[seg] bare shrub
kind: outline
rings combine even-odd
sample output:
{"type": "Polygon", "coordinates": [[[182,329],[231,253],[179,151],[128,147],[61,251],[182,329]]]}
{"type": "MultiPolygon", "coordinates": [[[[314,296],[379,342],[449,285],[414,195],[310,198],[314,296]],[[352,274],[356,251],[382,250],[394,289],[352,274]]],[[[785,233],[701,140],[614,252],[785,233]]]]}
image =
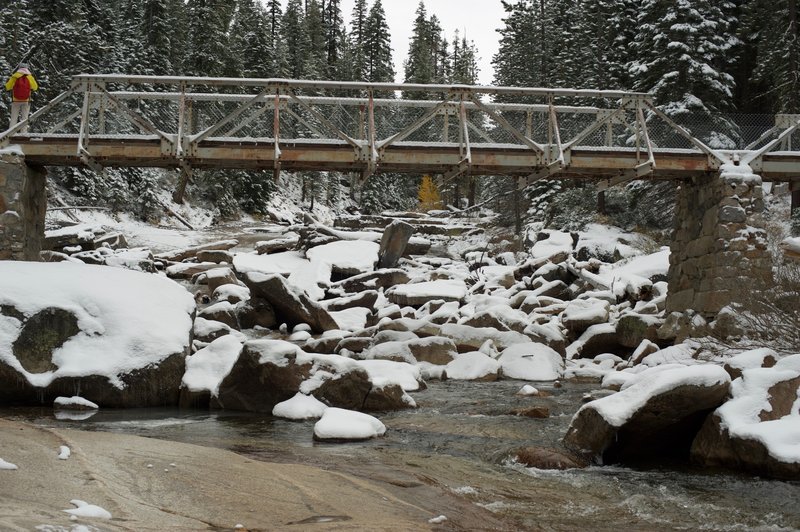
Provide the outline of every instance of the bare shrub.
{"type": "Polygon", "coordinates": [[[777,266],[774,271],[774,285],[770,287],[760,287],[752,292],[752,297],[745,302],[731,305],[728,318],[718,321],[704,347],[715,351],[740,351],[759,348],[770,348],[783,355],[800,354],[800,294],[800,263],[786,262],[777,266]],[[727,321],[727,325],[720,324],[727,321]]]}

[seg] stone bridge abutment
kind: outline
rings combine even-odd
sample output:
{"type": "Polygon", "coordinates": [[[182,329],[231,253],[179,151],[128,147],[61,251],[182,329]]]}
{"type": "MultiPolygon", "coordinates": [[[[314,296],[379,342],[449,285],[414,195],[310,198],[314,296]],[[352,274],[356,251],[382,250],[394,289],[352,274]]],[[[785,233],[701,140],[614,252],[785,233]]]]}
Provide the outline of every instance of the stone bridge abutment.
{"type": "Polygon", "coordinates": [[[27,165],[24,156],[17,154],[2,154],[0,158],[0,260],[17,260],[38,261],[44,238],[45,216],[47,204],[46,195],[46,171],[44,167],[27,165]]]}
{"type": "Polygon", "coordinates": [[[682,312],[693,310],[707,318],[714,318],[722,308],[734,302],[745,303],[754,291],[769,287],[772,280],[772,260],[768,249],[763,217],[764,204],[761,178],[745,166],[724,165],[719,173],[712,173],[681,183],[678,191],[668,277],[669,291],[667,302],[667,312],[682,312]]]}

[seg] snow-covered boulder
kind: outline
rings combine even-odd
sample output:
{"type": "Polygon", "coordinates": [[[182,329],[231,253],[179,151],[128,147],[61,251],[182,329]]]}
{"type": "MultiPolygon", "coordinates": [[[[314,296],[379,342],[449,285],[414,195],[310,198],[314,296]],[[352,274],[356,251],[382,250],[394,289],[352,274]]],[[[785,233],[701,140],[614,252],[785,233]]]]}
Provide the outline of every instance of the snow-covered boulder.
{"type": "Polygon", "coordinates": [[[218,396],[220,383],[229,373],[238,359],[242,349],[242,342],[236,337],[232,335],[225,335],[213,340],[210,344],[186,359],[186,370],[182,378],[181,403],[182,407],[197,406],[208,406],[211,398],[218,396]]]}
{"type": "Polygon", "coordinates": [[[416,403],[412,397],[406,393],[402,387],[396,384],[388,384],[381,386],[374,386],[366,398],[362,410],[367,411],[389,411],[416,408],[416,403]]]}
{"type": "Polygon", "coordinates": [[[616,333],[616,326],[611,323],[601,323],[590,327],[576,340],[566,348],[566,356],[568,359],[581,358],[590,358],[602,353],[615,353],[617,354],[626,352],[630,353],[630,350],[621,345],[616,333]]]}
{"type": "Polygon", "coordinates": [[[381,387],[387,385],[398,385],[405,391],[416,391],[425,389],[426,385],[422,377],[418,366],[402,362],[398,362],[387,360],[364,360],[357,362],[359,366],[365,369],[371,381],[375,387],[381,387]]]}
{"type": "Polygon", "coordinates": [[[452,324],[444,324],[438,331],[438,335],[451,338],[460,352],[470,351],[479,349],[487,340],[491,340],[496,344],[497,348],[501,350],[512,345],[523,343],[530,343],[531,339],[524,334],[518,333],[514,331],[500,331],[490,328],[477,328],[464,325],[452,324]]]}
{"type": "Polygon", "coordinates": [[[205,281],[208,286],[209,291],[213,293],[218,288],[221,286],[230,284],[237,285],[237,278],[233,271],[229,268],[222,267],[224,268],[217,268],[209,270],[205,274],[205,281]]]}
{"type": "Polygon", "coordinates": [[[306,254],[311,262],[322,262],[330,265],[333,274],[340,276],[352,276],[372,271],[378,260],[379,243],[356,240],[342,240],[314,247],[308,250],[306,254]]]}
{"type": "Polygon", "coordinates": [[[406,344],[414,358],[419,362],[425,362],[438,365],[445,365],[454,359],[457,354],[457,349],[455,343],[449,338],[438,336],[427,337],[408,341],[406,344]]]}
{"type": "Polygon", "coordinates": [[[271,412],[276,405],[293,397],[299,391],[305,394],[312,394],[320,400],[330,405],[356,409],[361,408],[372,387],[368,374],[356,361],[336,355],[325,355],[306,353],[295,344],[280,340],[252,340],[244,344],[244,348],[229,372],[220,383],[216,397],[212,397],[212,406],[229,409],[259,412],[271,412]]]}
{"type": "Polygon", "coordinates": [[[500,369],[500,363],[493,358],[479,351],[459,354],[456,358],[447,365],[445,370],[448,378],[456,380],[493,381],[498,380],[498,376],[500,369]]]}
{"type": "Polygon", "coordinates": [[[593,459],[614,462],[645,456],[680,455],[688,456],[689,448],[706,417],[726,399],[731,379],[722,367],[709,365],[671,368],[643,373],[631,385],[619,392],[585,404],[575,415],[563,442],[573,450],[593,459]]]}
{"type": "Polygon", "coordinates": [[[228,326],[229,328],[238,330],[240,326],[238,320],[236,307],[232,304],[226,301],[223,301],[209,306],[201,310],[198,314],[199,318],[209,321],[213,321],[220,322],[228,326]]]}
{"type": "Polygon", "coordinates": [[[504,378],[534,381],[553,381],[563,377],[564,361],[558,353],[545,345],[533,343],[526,343],[512,346],[505,349],[498,360],[501,366],[501,373],[504,378]]]}
{"type": "Polygon", "coordinates": [[[334,299],[328,302],[326,307],[329,312],[340,311],[356,307],[361,307],[373,310],[380,294],[374,290],[366,290],[351,296],[334,299]]]}
{"type": "Polygon", "coordinates": [[[609,318],[610,306],[609,302],[596,299],[582,299],[569,302],[561,315],[561,322],[571,333],[580,334],[587,330],[590,326],[608,322],[609,318]]]}
{"type": "Polygon", "coordinates": [[[320,441],[361,441],[384,435],[386,431],[385,425],[376,418],[367,414],[338,408],[328,408],[314,427],[314,439],[320,441]]]}
{"type": "Polygon", "coordinates": [[[654,343],[658,341],[657,332],[664,320],[655,316],[631,313],[627,313],[618,320],[616,327],[616,332],[620,344],[628,348],[635,348],[639,346],[643,340],[648,340],[654,343]]]}
{"type": "Polygon", "coordinates": [[[483,311],[478,312],[464,319],[459,321],[460,324],[479,328],[493,328],[499,331],[514,331],[522,333],[530,322],[527,315],[521,311],[513,309],[508,305],[495,305],[483,311]]]}
{"type": "Polygon", "coordinates": [[[321,418],[324,413],[329,407],[314,397],[298,392],[295,396],[287,400],[277,404],[272,411],[272,416],[288,419],[295,420],[316,419],[321,418]]]}
{"type": "Polygon", "coordinates": [[[393,286],[409,283],[410,277],[404,270],[395,268],[396,269],[383,269],[350,277],[337,283],[333,283],[333,287],[338,287],[349,293],[354,292],[360,292],[366,290],[376,290],[380,288],[388,289],[393,286]]]}
{"type": "Polygon", "coordinates": [[[467,296],[467,288],[464,282],[460,280],[437,280],[410,284],[399,285],[387,291],[387,297],[393,303],[403,306],[419,307],[431,300],[437,299],[447,301],[461,301],[467,296]]]}
{"type": "Polygon", "coordinates": [[[302,291],[289,284],[284,277],[278,274],[266,275],[252,272],[245,275],[244,280],[253,295],[264,299],[272,306],[279,317],[279,321],[294,325],[301,323],[309,323],[314,333],[321,333],[327,330],[339,329],[338,325],[328,312],[316,302],[312,300],[302,291]]]}
{"type": "Polygon", "coordinates": [[[189,350],[195,299],[182,287],[165,277],[122,269],[68,263],[41,263],[0,261],[0,403],[47,403],[59,396],[72,396],[77,389],[85,398],[104,407],[138,407],[177,404],[184,360],[189,350]]]}
{"type": "MultiPolygon", "coordinates": [[[[736,379],[731,386],[731,398],[709,417],[692,445],[691,454],[693,461],[702,465],[742,469],[757,475],[795,480],[800,480],[800,354],[780,359],[772,368],[743,369],[741,377],[736,379]]],[[[748,358],[758,359],[765,353],[753,352],[748,358]]]]}
{"type": "Polygon", "coordinates": [[[767,348],[762,348],[744,352],[730,358],[725,363],[724,367],[730,375],[732,380],[741,377],[744,370],[756,368],[766,368],[773,367],[777,362],[780,356],[774,351],[767,348]]]}

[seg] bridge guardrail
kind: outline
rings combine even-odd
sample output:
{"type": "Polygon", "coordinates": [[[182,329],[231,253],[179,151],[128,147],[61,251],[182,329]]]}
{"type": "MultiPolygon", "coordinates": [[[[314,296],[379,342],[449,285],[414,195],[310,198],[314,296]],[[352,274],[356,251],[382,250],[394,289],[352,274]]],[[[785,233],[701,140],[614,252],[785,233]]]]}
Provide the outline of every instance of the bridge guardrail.
{"type": "Polygon", "coordinates": [[[792,140],[800,121],[800,116],[735,115],[721,116],[669,116],[653,105],[650,95],[632,92],[502,87],[317,82],[304,80],[201,78],[105,75],[75,76],[71,89],[31,115],[27,121],[0,134],[0,146],[8,145],[14,138],[75,136],[77,153],[87,165],[100,169],[92,154],[92,139],[111,136],[161,139],[163,154],[188,165],[203,142],[210,139],[253,140],[272,145],[274,168],[280,170],[282,144],[309,141],[350,145],[357,160],[364,162],[364,178],[376,171],[387,148],[413,144],[457,146],[462,160],[445,174],[448,179],[470,171],[473,150],[498,146],[533,152],[536,159],[526,183],[558,174],[570,165],[571,153],[576,148],[635,151],[635,164],[608,184],[615,184],[651,174],[657,166],[657,154],[672,150],[688,150],[707,155],[710,169],[735,160],[758,164],[762,155],[773,150],[796,151],[792,140]],[[736,150],[751,150],[737,155],[736,150]]]}

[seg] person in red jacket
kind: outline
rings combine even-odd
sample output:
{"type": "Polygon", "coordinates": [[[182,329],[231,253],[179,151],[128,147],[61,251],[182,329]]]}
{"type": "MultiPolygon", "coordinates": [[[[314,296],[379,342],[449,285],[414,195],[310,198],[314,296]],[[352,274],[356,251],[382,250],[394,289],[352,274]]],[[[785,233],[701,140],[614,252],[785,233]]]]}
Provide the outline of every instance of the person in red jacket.
{"type": "MultiPolygon", "coordinates": [[[[11,111],[10,128],[12,128],[20,122],[27,120],[30,112],[30,107],[31,91],[37,91],[39,87],[37,82],[29,70],[27,65],[23,63],[19,65],[16,72],[9,78],[5,85],[5,89],[12,92],[12,104],[11,111]]],[[[28,129],[27,124],[21,129],[21,133],[27,133],[28,129]]]]}

